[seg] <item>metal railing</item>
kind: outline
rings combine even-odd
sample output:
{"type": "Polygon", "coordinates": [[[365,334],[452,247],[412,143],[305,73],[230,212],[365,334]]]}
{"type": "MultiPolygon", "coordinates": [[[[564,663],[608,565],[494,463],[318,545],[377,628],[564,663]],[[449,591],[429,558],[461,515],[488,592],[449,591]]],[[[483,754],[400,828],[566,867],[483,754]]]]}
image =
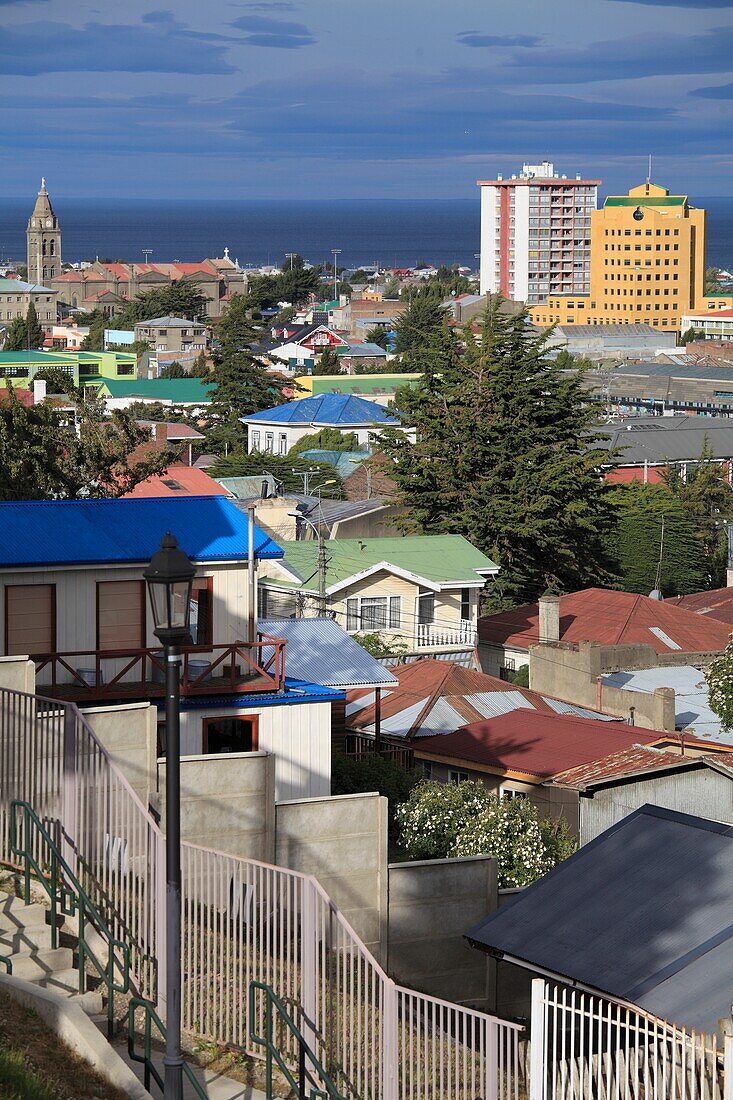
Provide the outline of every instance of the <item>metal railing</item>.
{"type": "MultiPolygon", "coordinates": [[[[80,701],[110,698],[151,698],[165,695],[165,669],[162,651],[159,647],[141,647],[132,649],[66,651],[32,655],[41,688],[57,698],[65,697],[80,701]]],[[[256,642],[241,642],[184,647],[182,660],[181,694],[186,696],[280,690],[284,686],[285,668],[285,640],[261,633],[256,642]]]]}
{"type": "Polygon", "coordinates": [[[12,975],[13,967],[12,962],[12,958],[4,955],[0,955],[0,965],[4,968],[6,973],[12,975]]]}
{"type": "MultiPolygon", "coordinates": [[[[360,761],[371,759],[377,751],[374,735],[368,735],[347,731],[344,738],[344,744],[343,755],[349,759],[360,761]]],[[[379,750],[379,755],[410,771],[414,765],[414,754],[412,748],[396,744],[387,740],[382,740],[379,750]]]]}
{"type": "Polygon", "coordinates": [[[286,1010],[284,1004],[267,984],[252,980],[249,990],[250,1039],[255,1045],[264,1047],[266,1060],[266,1095],[271,1098],[273,1091],[273,1062],[277,1065],[290,1087],[300,1100],[330,1100],[345,1100],[338,1091],[323,1067],[313,1053],[302,1034],[286,1010]],[[278,1023],[290,1040],[297,1044],[297,1078],[281,1053],[280,1044],[274,1040],[278,1023]],[[256,1001],[258,991],[264,995],[265,1002],[264,1015],[264,1035],[258,1035],[255,1022],[263,1013],[258,1009],[256,1001]]]}
{"type": "MultiPolygon", "coordinates": [[[[131,998],[128,1009],[128,1053],[131,1060],[144,1065],[144,1087],[150,1093],[151,1077],[163,1093],[164,1081],[152,1058],[152,1025],[157,1028],[162,1040],[166,1038],[165,1026],[149,1001],[142,998],[131,998]],[[137,1053],[135,1046],[135,1012],[142,1009],[144,1015],[143,1028],[144,1050],[142,1054],[137,1053]]],[[[200,1100],[207,1100],[207,1093],[198,1082],[189,1064],[184,1059],[182,1070],[200,1100]]]]}
{"type": "Polygon", "coordinates": [[[475,646],[477,642],[477,629],[475,623],[469,620],[460,620],[454,627],[431,624],[418,624],[415,638],[417,648],[448,646],[475,646]]]}
{"type": "Polygon", "coordinates": [[[79,992],[86,992],[86,969],[88,960],[107,989],[107,1037],[112,1038],[114,1030],[114,993],[128,993],[130,982],[130,954],[128,944],[114,936],[106,921],[99,913],[74,873],[59,852],[53,839],[28,802],[14,799],[11,805],[10,830],[10,847],[12,855],[22,860],[24,879],[24,903],[30,905],[31,871],[35,872],[35,881],[44,888],[51,901],[51,947],[58,948],[59,916],[78,917],[78,952],[79,992]],[[98,958],[93,941],[99,939],[106,956],[106,962],[98,958]],[[22,820],[21,840],[18,833],[18,815],[22,820]],[[119,983],[115,977],[118,972],[121,976],[119,983]]]}

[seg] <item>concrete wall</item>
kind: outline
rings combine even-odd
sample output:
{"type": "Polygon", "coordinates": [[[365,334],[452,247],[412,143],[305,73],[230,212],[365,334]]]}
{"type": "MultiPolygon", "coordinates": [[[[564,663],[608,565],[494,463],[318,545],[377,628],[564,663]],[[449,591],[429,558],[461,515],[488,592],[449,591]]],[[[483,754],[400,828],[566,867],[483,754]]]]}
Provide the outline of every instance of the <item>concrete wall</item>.
{"type": "Polygon", "coordinates": [[[276,805],[276,837],[275,860],[278,864],[316,876],[321,885],[341,910],[356,932],[379,960],[384,960],[386,953],[387,914],[387,799],[375,793],[282,802],[276,805]]]}
{"type": "Polygon", "coordinates": [[[35,692],[35,666],[33,662],[24,657],[0,657],[0,688],[32,694],[35,692]]]}
{"type": "Polygon", "coordinates": [[[101,743],[108,752],[113,763],[124,775],[146,808],[156,789],[157,731],[157,707],[147,703],[136,703],[116,706],[83,709],[82,713],[101,743]]]}
{"type": "MultiPolygon", "coordinates": [[[[272,863],[274,859],[274,833],[275,819],[274,780],[275,762],[272,756],[263,752],[242,754],[230,754],[184,757],[181,761],[181,834],[183,840],[243,857],[272,863]]],[[[163,823],[165,819],[165,758],[158,761],[160,804],[163,823]]]]}
{"type": "MultiPolygon", "coordinates": [[[[564,643],[530,646],[530,686],[533,690],[628,719],[632,706],[634,710],[634,723],[643,728],[673,732],[675,728],[675,692],[669,688],[658,688],[652,693],[634,691],[602,684],[600,680],[602,670],[601,647],[597,643],[583,642],[576,647],[564,643]]],[[[605,659],[609,660],[610,647],[606,647],[605,659]]],[[[627,650],[636,647],[623,647],[627,650]]]]}
{"type": "Polygon", "coordinates": [[[395,980],[429,994],[482,1007],[493,1002],[493,964],[487,957],[471,948],[463,938],[466,931],[497,908],[497,877],[496,860],[486,855],[462,858],[390,864],[388,870],[388,913],[389,923],[387,968],[395,980]]]}

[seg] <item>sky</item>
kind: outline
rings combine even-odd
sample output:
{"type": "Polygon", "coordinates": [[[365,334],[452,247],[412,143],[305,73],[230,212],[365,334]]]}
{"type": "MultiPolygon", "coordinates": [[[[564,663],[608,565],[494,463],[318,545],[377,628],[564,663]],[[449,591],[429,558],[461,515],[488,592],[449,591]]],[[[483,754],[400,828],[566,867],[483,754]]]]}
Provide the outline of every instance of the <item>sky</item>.
{"type": "Polygon", "coordinates": [[[733,194],[733,0],[471,0],[124,0],[0,0],[0,198],[33,195],[44,174],[54,197],[326,199],[360,198],[473,199],[476,179],[519,170],[523,161],[553,160],[559,172],[603,179],[603,192],[625,191],[646,176],[647,156],[653,154],[653,177],[673,190],[699,197],[733,194]]]}

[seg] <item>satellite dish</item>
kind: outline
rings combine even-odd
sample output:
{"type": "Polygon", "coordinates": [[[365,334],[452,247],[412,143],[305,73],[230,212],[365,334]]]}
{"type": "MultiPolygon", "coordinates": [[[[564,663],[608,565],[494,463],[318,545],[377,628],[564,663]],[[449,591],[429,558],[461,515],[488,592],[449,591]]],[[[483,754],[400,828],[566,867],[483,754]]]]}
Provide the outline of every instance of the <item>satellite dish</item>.
{"type": "Polygon", "coordinates": [[[661,592],[658,588],[654,588],[649,594],[649,598],[655,600],[659,601],[663,601],[664,598],[661,592]]]}

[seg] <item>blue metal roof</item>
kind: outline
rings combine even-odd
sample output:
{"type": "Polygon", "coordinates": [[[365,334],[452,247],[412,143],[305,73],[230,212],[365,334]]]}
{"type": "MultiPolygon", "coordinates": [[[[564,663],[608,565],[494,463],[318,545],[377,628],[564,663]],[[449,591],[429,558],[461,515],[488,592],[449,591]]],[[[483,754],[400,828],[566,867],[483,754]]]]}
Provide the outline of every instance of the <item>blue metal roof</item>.
{"type": "MultiPolygon", "coordinates": [[[[187,697],[181,701],[181,710],[205,709],[209,707],[226,708],[252,708],[256,707],[294,705],[305,703],[342,701],[346,696],[344,691],[297,678],[285,677],[285,690],[281,692],[250,693],[237,695],[227,695],[187,697]]],[[[164,708],[164,700],[157,704],[159,710],[164,708]]]]}
{"type": "Polygon", "coordinates": [[[386,425],[398,425],[402,422],[392,413],[377,403],[358,397],[346,394],[325,394],[300,399],[241,418],[244,423],[298,424],[345,427],[368,426],[373,424],[386,425]]]}
{"type": "MultiPolygon", "coordinates": [[[[0,567],[106,563],[147,562],[158,548],[163,535],[169,531],[176,537],[181,547],[194,562],[244,560],[248,551],[248,518],[225,497],[209,497],[0,502],[0,567]]],[[[284,551],[264,532],[255,526],[255,552],[258,558],[282,558],[284,551]]]]}
{"type": "Polygon", "coordinates": [[[286,639],[285,661],[288,672],[297,677],[334,688],[380,686],[395,686],[399,682],[391,670],[384,667],[336,623],[331,618],[304,618],[300,619],[277,619],[259,620],[259,631],[286,639]]]}

